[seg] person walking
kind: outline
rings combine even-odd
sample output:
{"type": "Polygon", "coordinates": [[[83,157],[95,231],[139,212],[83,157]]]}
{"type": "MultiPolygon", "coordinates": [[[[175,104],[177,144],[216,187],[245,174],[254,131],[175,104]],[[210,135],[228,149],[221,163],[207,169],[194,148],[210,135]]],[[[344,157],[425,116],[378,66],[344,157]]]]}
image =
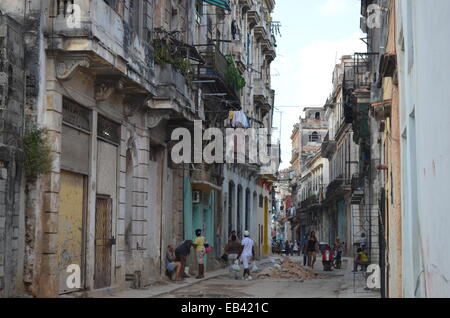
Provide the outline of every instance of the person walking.
{"type": "Polygon", "coordinates": [[[250,263],[253,257],[253,261],[255,257],[254,245],[254,241],[250,238],[250,234],[249,231],[245,231],[244,234],[244,238],[241,243],[243,247],[241,252],[239,254],[237,259],[241,259],[242,263],[243,263],[244,269],[243,279],[248,280],[252,280],[250,269],[250,263]]]}
{"type": "Polygon", "coordinates": [[[291,247],[289,241],[286,241],[285,244],[285,254],[287,258],[291,253],[291,247]]]}
{"type": "Polygon", "coordinates": [[[184,276],[185,269],[187,256],[190,254],[191,247],[193,246],[193,241],[191,240],[186,240],[179,246],[175,249],[175,262],[179,262],[181,264],[178,268],[176,280],[177,282],[181,282],[183,280],[184,276]]]}
{"type": "Polygon", "coordinates": [[[306,266],[308,261],[308,257],[307,246],[308,240],[306,235],[304,235],[302,239],[301,246],[303,257],[303,266],[306,266]]]}
{"type": "Polygon", "coordinates": [[[315,235],[315,232],[311,232],[307,245],[308,259],[308,266],[309,266],[313,269],[316,261],[316,257],[319,246],[319,244],[315,235]]]}
{"type": "Polygon", "coordinates": [[[293,247],[293,254],[298,254],[299,256],[299,247],[297,241],[295,241],[293,247]]]}
{"type": "Polygon", "coordinates": [[[225,252],[228,256],[228,264],[229,268],[230,278],[234,278],[237,279],[238,277],[232,267],[235,262],[238,258],[238,255],[242,252],[242,248],[243,248],[240,242],[238,242],[236,235],[232,235],[230,240],[226,246],[225,247],[225,252]]]}
{"type": "Polygon", "coordinates": [[[198,265],[198,274],[196,278],[197,279],[205,278],[204,277],[204,260],[203,260],[205,253],[205,245],[206,239],[202,235],[202,230],[198,229],[197,229],[195,233],[196,233],[196,238],[193,243],[196,251],[196,257],[198,265]]]}
{"type": "Polygon", "coordinates": [[[335,265],[337,269],[339,269],[341,268],[342,260],[342,255],[344,251],[344,244],[340,242],[340,238],[338,237],[335,242],[334,246],[335,256],[335,265]]]}

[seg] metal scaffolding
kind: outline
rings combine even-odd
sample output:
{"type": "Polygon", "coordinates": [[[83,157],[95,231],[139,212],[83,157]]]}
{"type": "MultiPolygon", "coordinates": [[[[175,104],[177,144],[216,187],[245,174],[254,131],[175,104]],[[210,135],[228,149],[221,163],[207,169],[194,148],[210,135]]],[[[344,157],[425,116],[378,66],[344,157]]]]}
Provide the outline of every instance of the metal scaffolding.
{"type": "MultiPolygon", "coordinates": [[[[378,204],[367,204],[364,203],[352,205],[352,245],[356,248],[362,247],[369,258],[369,264],[380,264],[380,250],[380,209],[378,204]],[[361,235],[365,233],[365,238],[361,235]]],[[[365,272],[354,272],[354,280],[353,285],[355,293],[368,293],[366,281],[368,274],[365,272]]]]}

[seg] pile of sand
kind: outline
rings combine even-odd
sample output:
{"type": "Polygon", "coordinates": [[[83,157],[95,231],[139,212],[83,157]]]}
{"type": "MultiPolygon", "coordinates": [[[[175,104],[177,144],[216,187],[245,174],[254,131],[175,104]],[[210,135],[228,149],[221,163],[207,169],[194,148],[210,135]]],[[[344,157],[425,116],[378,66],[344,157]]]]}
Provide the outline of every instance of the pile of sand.
{"type": "Polygon", "coordinates": [[[285,258],[278,263],[276,263],[272,266],[261,271],[257,276],[258,279],[269,279],[277,280],[281,279],[298,280],[302,281],[305,280],[321,279],[325,277],[320,275],[313,270],[308,268],[302,267],[300,264],[292,262],[289,258],[285,258]]]}

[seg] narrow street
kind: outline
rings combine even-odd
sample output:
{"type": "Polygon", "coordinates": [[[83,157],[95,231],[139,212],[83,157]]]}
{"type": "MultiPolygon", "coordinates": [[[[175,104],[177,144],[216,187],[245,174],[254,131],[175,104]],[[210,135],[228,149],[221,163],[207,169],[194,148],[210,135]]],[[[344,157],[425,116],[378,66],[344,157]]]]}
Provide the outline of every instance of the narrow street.
{"type": "MultiPolygon", "coordinates": [[[[302,280],[274,279],[257,279],[257,274],[253,275],[253,280],[249,281],[230,279],[229,275],[223,275],[165,294],[158,296],[158,298],[349,298],[374,298],[379,297],[379,293],[370,291],[365,291],[361,284],[361,279],[358,279],[358,287],[355,292],[353,288],[353,274],[351,269],[348,265],[351,260],[347,260],[345,263],[345,268],[331,272],[324,272],[321,264],[316,265],[316,272],[320,275],[326,276],[326,278],[301,281],[302,280]]],[[[262,264],[262,268],[270,267],[271,261],[262,264]]],[[[300,263],[300,257],[292,257],[293,262],[300,263]]]]}
{"type": "MultiPolygon", "coordinates": [[[[316,263],[315,272],[322,278],[309,280],[291,279],[259,279],[257,274],[253,274],[253,281],[230,278],[228,270],[221,270],[207,274],[206,278],[198,281],[193,278],[188,278],[185,283],[180,285],[167,282],[159,283],[142,290],[128,290],[108,295],[100,296],[107,298],[181,298],[256,298],[380,298],[380,292],[365,290],[365,284],[361,272],[357,273],[355,284],[356,288],[354,288],[354,275],[352,271],[352,259],[344,259],[343,266],[339,271],[335,269],[331,272],[324,272],[321,262],[316,263]]],[[[273,257],[257,263],[261,270],[271,267],[281,257],[273,257]]],[[[301,262],[301,257],[295,256],[290,259],[297,264],[301,262]]]]}
{"type": "Polygon", "coordinates": [[[0,298],[131,298],[176,300],[246,298],[450,298],[450,257],[444,246],[449,240],[450,143],[445,132],[450,126],[450,43],[450,0],[397,0],[49,0],[0,0],[0,298]],[[283,257],[279,254],[318,254],[315,269],[303,267],[303,256],[283,257]],[[321,258],[330,262],[345,257],[342,268],[325,272],[321,258]],[[241,264],[228,267],[224,264],[239,257],[241,264]]]}

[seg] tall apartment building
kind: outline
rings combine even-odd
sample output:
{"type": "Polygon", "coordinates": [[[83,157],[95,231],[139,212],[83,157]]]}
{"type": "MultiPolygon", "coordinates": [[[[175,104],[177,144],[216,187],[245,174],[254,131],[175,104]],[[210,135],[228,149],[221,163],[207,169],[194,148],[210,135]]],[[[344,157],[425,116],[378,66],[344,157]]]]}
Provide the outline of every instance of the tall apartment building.
{"type": "Polygon", "coordinates": [[[270,215],[273,175],[260,173],[259,166],[211,164],[200,162],[173,162],[172,151],[178,142],[172,138],[180,128],[192,134],[212,127],[227,128],[230,116],[236,112],[253,126],[271,129],[274,93],[270,87],[270,64],[276,56],[273,23],[270,16],[275,4],[273,0],[244,1],[136,0],[114,1],[49,0],[27,2],[25,8],[22,1],[1,2],[2,22],[0,46],[11,40],[16,44],[2,59],[2,67],[12,65],[16,79],[10,82],[11,74],[0,68],[0,88],[13,82],[15,95],[5,98],[2,89],[0,97],[11,115],[4,117],[12,128],[10,136],[2,130],[2,140],[20,139],[25,120],[44,131],[50,151],[50,169],[35,179],[20,179],[21,168],[14,170],[14,144],[5,145],[12,157],[3,152],[1,178],[10,197],[0,215],[0,291],[5,296],[24,294],[49,297],[76,292],[92,292],[128,287],[142,287],[165,276],[165,250],[168,245],[176,246],[186,239],[192,239],[196,228],[203,229],[207,240],[215,249],[206,259],[207,269],[215,268],[231,228],[241,231],[248,229],[257,242],[259,256],[267,254],[270,246],[270,215]],[[81,286],[67,285],[68,269],[73,264],[80,270],[81,286]],[[23,43],[19,40],[22,31],[28,35],[23,43]]]}

